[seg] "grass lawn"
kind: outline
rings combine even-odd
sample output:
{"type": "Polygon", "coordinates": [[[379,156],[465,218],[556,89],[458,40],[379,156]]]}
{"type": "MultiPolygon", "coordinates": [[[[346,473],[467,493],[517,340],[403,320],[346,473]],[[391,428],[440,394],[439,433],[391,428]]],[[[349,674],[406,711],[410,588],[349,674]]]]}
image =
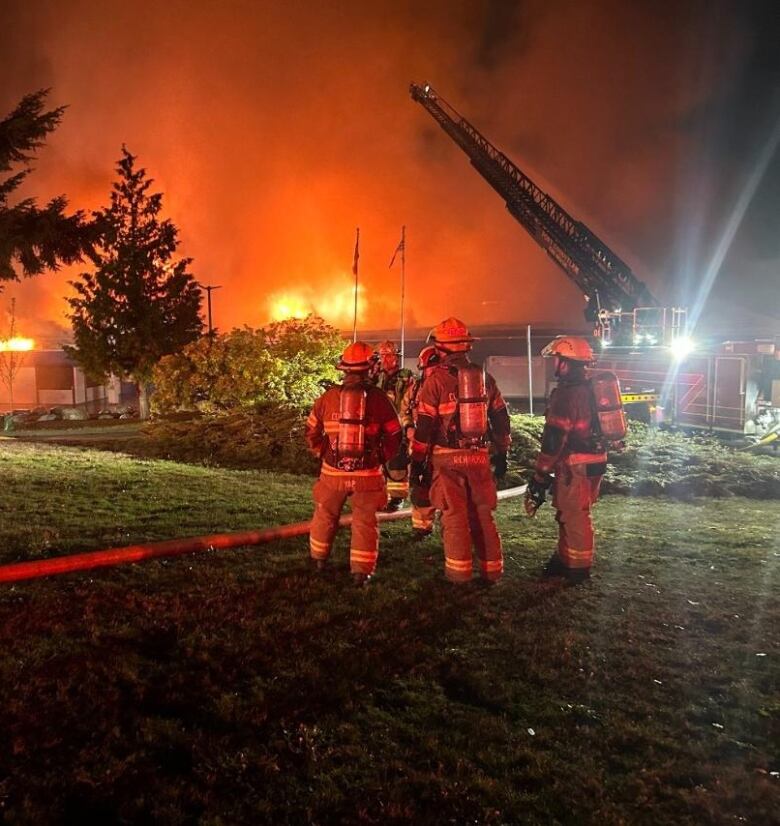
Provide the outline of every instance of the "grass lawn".
{"type": "MultiPolygon", "coordinates": [[[[386,528],[377,580],[363,592],[350,587],[344,535],[339,538],[333,569],[322,577],[309,572],[305,538],[260,548],[204,554],[0,588],[0,820],[10,823],[402,823],[773,823],[780,808],[780,702],[778,698],[780,502],[739,498],[684,502],[607,495],[596,509],[600,545],[594,578],[580,589],[539,582],[537,572],[554,543],[555,526],[549,506],[533,521],[520,518],[517,499],[499,506],[506,556],[506,577],[496,589],[453,588],[444,581],[440,540],[411,544],[404,524],[386,528]]],[[[309,479],[215,469],[61,447],[1,442],[1,563],[136,541],[276,524],[309,516],[309,479]]]]}

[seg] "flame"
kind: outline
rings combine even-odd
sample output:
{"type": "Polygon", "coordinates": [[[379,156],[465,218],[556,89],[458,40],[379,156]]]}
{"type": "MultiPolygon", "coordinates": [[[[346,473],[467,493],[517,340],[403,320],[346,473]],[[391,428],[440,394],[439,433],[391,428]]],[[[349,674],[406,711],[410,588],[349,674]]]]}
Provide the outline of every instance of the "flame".
{"type": "Polygon", "coordinates": [[[285,294],[270,297],[270,315],[272,321],[279,321],[292,318],[299,319],[304,318],[312,312],[311,307],[307,305],[297,296],[285,294]]]}
{"type": "Polygon", "coordinates": [[[33,350],[35,344],[34,339],[18,337],[14,337],[9,339],[0,340],[0,352],[24,352],[33,350]]]}
{"type": "MultiPolygon", "coordinates": [[[[304,318],[310,314],[314,314],[337,326],[352,324],[355,305],[355,285],[352,283],[334,290],[318,292],[310,287],[296,292],[287,292],[272,294],[268,300],[268,311],[272,322],[293,318],[304,318]]],[[[357,286],[357,309],[358,321],[363,317],[367,304],[362,286],[357,286]]],[[[331,281],[351,282],[350,277],[342,274],[331,281]]]]}

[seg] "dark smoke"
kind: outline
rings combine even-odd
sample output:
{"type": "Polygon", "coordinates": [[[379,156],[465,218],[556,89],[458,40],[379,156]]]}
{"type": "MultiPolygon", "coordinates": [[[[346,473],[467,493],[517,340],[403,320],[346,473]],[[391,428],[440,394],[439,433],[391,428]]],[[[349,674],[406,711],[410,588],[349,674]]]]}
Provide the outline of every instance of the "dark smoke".
{"type": "MultiPolygon", "coordinates": [[[[270,295],[299,288],[326,297],[349,290],[354,227],[361,226],[361,279],[370,299],[363,326],[388,327],[397,324],[398,271],[386,268],[402,223],[408,226],[408,290],[413,318],[424,326],[454,312],[471,323],[543,321],[567,326],[581,323],[581,296],[518,226],[457,148],[407,94],[409,80],[428,80],[492,140],[629,262],[663,300],[685,302],[773,119],[780,117],[777,14],[773,3],[681,2],[670,4],[559,1],[392,3],[153,2],[6,0],[0,13],[0,106],[6,112],[24,92],[51,85],[53,104],[70,104],[63,124],[40,155],[29,192],[43,199],[65,191],[75,208],[93,209],[106,202],[121,143],[126,142],[165,193],[165,209],[182,230],[183,254],[194,255],[197,278],[225,287],[215,295],[215,319],[220,328],[267,321],[270,295]]],[[[778,159],[758,191],[712,294],[763,311],[778,300],[778,159]]],[[[63,324],[67,274],[48,275],[7,290],[0,303],[16,294],[19,315],[63,324]]]]}

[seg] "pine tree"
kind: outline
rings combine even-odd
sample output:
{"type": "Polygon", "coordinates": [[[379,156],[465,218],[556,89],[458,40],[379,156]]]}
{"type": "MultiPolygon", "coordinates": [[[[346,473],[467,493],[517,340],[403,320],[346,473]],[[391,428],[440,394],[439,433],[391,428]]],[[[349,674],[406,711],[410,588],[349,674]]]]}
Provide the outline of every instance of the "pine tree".
{"type": "Polygon", "coordinates": [[[64,196],[55,197],[44,208],[39,208],[34,198],[26,198],[13,205],[8,204],[10,197],[20,186],[30,172],[29,165],[36,151],[43,143],[46,136],[56,128],[60,121],[65,107],[44,111],[47,89],[25,96],[14,110],[0,122],[0,173],[9,172],[16,165],[21,164],[26,168],[0,180],[0,282],[19,280],[17,266],[25,276],[37,275],[48,269],[56,270],[61,264],[70,264],[80,259],[83,251],[89,249],[91,227],[84,223],[82,213],[66,214],[67,201],[64,196]]]}
{"type": "Polygon", "coordinates": [[[124,147],[117,167],[118,179],[113,185],[110,206],[94,214],[99,240],[91,256],[96,268],[94,273],[82,273],[77,281],[70,282],[77,294],[69,299],[75,346],[70,351],[90,376],[104,376],[111,373],[131,378],[139,385],[142,418],[148,414],[147,386],[153,367],[163,356],[176,352],[201,334],[200,291],[188,268],[192,259],[175,257],[179,231],[169,219],[161,220],[162,193],[148,194],[153,180],[147,177],[145,169],[135,167],[136,158],[124,147]]]}

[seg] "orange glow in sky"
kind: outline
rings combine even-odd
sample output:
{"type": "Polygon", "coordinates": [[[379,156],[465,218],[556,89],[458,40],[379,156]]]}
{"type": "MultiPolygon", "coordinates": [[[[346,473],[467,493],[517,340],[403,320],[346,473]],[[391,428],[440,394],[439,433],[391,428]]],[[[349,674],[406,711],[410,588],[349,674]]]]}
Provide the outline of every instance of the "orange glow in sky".
{"type": "MultiPolygon", "coordinates": [[[[47,137],[19,194],[42,203],[61,193],[87,214],[108,204],[123,143],[153,179],[149,192],[163,192],[163,215],[179,227],[179,254],[194,259],[189,271],[200,281],[222,286],[213,296],[213,323],[220,331],[313,312],[351,332],[354,295],[351,274],[356,227],[360,226],[359,325],[365,331],[400,327],[400,263],[387,267],[406,225],[405,321],[409,328],[426,328],[453,314],[469,324],[584,325],[582,294],[515,220],[463,153],[408,93],[409,81],[429,82],[539,185],[605,241],[661,299],[672,303],[677,246],[686,272],[695,270],[687,251],[687,221],[719,228],[718,214],[700,215],[703,205],[725,203],[716,186],[724,169],[703,151],[712,105],[732,94],[752,44],[739,13],[725,17],[710,59],[699,66],[702,17],[690,18],[687,4],[670,4],[662,15],[652,4],[565,0],[561,4],[492,2],[409,4],[233,2],[153,3],[4,0],[14,22],[0,30],[0,118],[32,89],[51,88],[48,106],[68,105],[60,127],[47,137]]],[[[93,267],[87,262],[6,286],[0,303],[16,296],[18,317],[38,342],[62,342],[71,333],[66,298],[74,293],[68,282],[93,267]]],[[[754,265],[768,276],[775,273],[769,258],[754,265]]]]}

